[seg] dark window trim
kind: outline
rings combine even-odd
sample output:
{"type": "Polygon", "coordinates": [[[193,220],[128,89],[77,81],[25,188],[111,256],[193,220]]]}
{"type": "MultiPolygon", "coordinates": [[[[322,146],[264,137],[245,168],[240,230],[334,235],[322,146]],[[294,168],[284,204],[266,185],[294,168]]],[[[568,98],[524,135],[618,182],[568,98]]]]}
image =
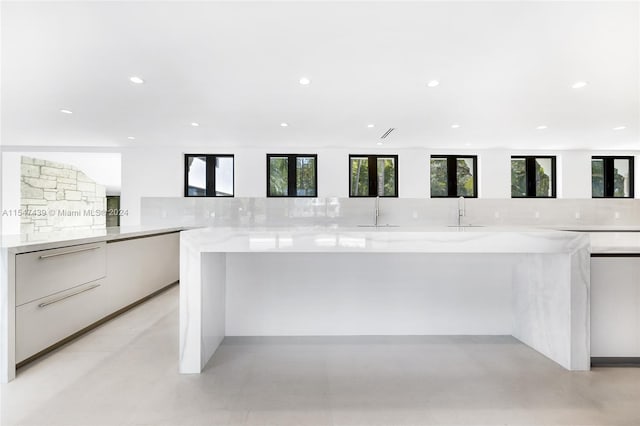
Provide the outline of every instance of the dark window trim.
{"type": "Polygon", "coordinates": [[[447,185],[448,195],[432,195],[430,190],[430,198],[458,198],[457,191],[457,159],[472,158],[473,160],[473,184],[474,182],[473,190],[474,196],[463,196],[466,198],[478,198],[478,192],[477,159],[477,155],[431,155],[430,159],[447,158],[447,185]],[[453,187],[453,193],[451,192],[453,187]]]}
{"type": "Polygon", "coordinates": [[[222,197],[229,198],[235,196],[235,161],[234,154],[188,154],[184,153],[184,197],[192,197],[196,198],[211,197],[222,197]],[[188,172],[189,166],[188,162],[190,157],[205,157],[206,167],[206,183],[205,194],[204,196],[188,195],[188,172]],[[215,161],[217,157],[229,157],[233,159],[233,168],[232,189],[233,193],[230,195],[216,195],[215,180],[215,161]]]}
{"type": "Polygon", "coordinates": [[[318,193],[318,154],[267,154],[266,156],[266,161],[267,165],[266,170],[266,193],[268,198],[316,198],[318,193]],[[288,195],[270,195],[270,159],[273,157],[288,157],[288,195]],[[315,166],[314,182],[315,188],[315,195],[297,195],[297,186],[296,161],[298,157],[310,157],[314,158],[315,166]],[[293,163],[294,167],[290,167],[293,163]]]}
{"type": "MultiPolygon", "coordinates": [[[[603,160],[604,196],[594,196],[592,191],[592,198],[602,199],[603,198],[628,199],[633,199],[635,195],[634,190],[634,178],[635,180],[634,171],[634,156],[592,156],[592,160],[603,160]],[[613,172],[614,168],[613,165],[615,159],[625,160],[629,160],[629,177],[630,181],[629,190],[629,196],[625,197],[614,197],[614,187],[613,172]]],[[[592,173],[592,179],[593,177],[593,171],[592,173]]]]}
{"type": "Polygon", "coordinates": [[[525,159],[526,180],[527,190],[527,195],[523,196],[515,196],[511,193],[511,198],[525,198],[548,199],[553,199],[557,198],[557,194],[556,187],[557,189],[556,168],[556,156],[544,155],[536,155],[530,156],[517,155],[511,156],[511,160],[518,159],[525,159]],[[552,196],[536,196],[535,165],[535,159],[552,159],[552,169],[551,173],[552,183],[552,196]]]}
{"type": "Polygon", "coordinates": [[[395,176],[394,183],[395,181],[394,189],[395,195],[378,195],[382,198],[398,198],[399,194],[398,190],[399,182],[398,178],[399,174],[398,172],[399,166],[397,154],[349,154],[348,168],[349,176],[349,187],[348,192],[350,198],[359,198],[376,197],[378,196],[377,191],[378,186],[377,177],[377,158],[393,158],[395,161],[395,165],[394,172],[395,176]],[[368,159],[369,169],[369,195],[354,195],[351,193],[352,181],[351,165],[353,157],[365,157],[368,159]]]}

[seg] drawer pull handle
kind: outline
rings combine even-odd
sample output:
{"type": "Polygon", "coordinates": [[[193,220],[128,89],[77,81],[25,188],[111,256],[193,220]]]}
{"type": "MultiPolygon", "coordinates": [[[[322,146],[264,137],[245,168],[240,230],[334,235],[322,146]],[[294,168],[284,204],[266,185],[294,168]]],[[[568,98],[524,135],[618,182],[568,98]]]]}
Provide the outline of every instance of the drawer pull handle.
{"type": "Polygon", "coordinates": [[[87,248],[83,248],[61,252],[51,254],[43,255],[40,256],[40,259],[44,259],[59,256],[76,253],[86,251],[95,250],[101,247],[102,246],[95,246],[87,248]]]}
{"type": "Polygon", "coordinates": [[[102,284],[94,284],[86,288],[78,290],[74,292],[53,300],[41,303],[37,306],[40,308],[46,307],[47,306],[61,301],[74,296],[99,287],[102,284]]]}

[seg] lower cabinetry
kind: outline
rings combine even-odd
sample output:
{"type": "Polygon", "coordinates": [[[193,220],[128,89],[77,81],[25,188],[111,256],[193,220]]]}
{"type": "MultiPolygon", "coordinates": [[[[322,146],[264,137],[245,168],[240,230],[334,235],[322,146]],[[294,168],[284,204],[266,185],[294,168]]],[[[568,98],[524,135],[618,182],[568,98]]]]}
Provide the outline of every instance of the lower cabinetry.
{"type": "Polygon", "coordinates": [[[99,320],[108,314],[104,305],[106,289],[106,280],[101,279],[96,281],[84,284],[41,299],[24,304],[16,308],[16,362],[20,363],[31,356],[77,332],[87,326],[99,320]]]}
{"type": "Polygon", "coordinates": [[[16,255],[16,294],[34,295],[26,298],[24,303],[16,303],[15,324],[15,363],[20,364],[95,323],[179,280],[179,232],[166,234],[113,241],[103,243],[81,245],[16,255]],[[54,281],[47,280],[47,274],[52,274],[54,281]]]}
{"type": "Polygon", "coordinates": [[[640,257],[625,256],[615,257],[591,257],[591,358],[640,358],[640,257]]]}
{"type": "Polygon", "coordinates": [[[179,276],[179,232],[167,234],[121,241],[115,241],[107,244],[107,267],[105,295],[105,301],[110,311],[116,311],[178,280],[179,276]]]}

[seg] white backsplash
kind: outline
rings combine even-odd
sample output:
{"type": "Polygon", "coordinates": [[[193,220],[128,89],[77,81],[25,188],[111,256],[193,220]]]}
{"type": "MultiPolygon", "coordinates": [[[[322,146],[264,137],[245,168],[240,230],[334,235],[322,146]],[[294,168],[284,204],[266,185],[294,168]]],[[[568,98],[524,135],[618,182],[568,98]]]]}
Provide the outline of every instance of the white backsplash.
{"type": "MultiPolygon", "coordinates": [[[[142,197],[141,202],[141,225],[153,226],[353,226],[374,224],[375,198],[224,198],[142,197]]],[[[595,225],[611,225],[615,226],[640,225],[640,199],[465,199],[465,216],[461,219],[464,225],[584,226],[595,225]]],[[[405,226],[457,225],[458,199],[381,198],[378,223],[405,226]]]]}

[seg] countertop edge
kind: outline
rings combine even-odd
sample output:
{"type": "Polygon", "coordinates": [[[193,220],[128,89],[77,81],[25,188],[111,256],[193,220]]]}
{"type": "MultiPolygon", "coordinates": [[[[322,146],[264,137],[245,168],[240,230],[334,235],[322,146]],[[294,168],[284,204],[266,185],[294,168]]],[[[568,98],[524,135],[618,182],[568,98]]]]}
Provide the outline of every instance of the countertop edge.
{"type": "MultiPolygon", "coordinates": [[[[18,242],[1,247],[0,250],[5,251],[9,254],[19,254],[58,248],[103,242],[113,242],[130,239],[149,237],[162,234],[191,230],[195,231],[205,229],[199,227],[174,226],[170,227],[164,227],[144,229],[134,227],[118,229],[111,233],[107,230],[107,234],[103,235],[70,237],[66,239],[56,239],[51,241],[35,242],[18,242]]],[[[591,249],[591,255],[595,257],[602,256],[635,256],[640,255],[640,247],[620,241],[621,244],[604,245],[594,244],[592,240],[591,249]]],[[[509,231],[538,233],[543,232],[564,232],[588,234],[596,233],[596,235],[605,232],[614,234],[627,233],[619,230],[583,230],[560,228],[506,227],[509,231]]],[[[342,229],[327,229],[328,232],[337,231],[344,231],[367,232],[361,228],[344,228],[342,229]]],[[[247,228],[242,231],[273,231],[278,228],[259,228],[255,229],[247,228]]],[[[493,227],[487,227],[476,231],[485,232],[491,232],[493,227]]],[[[416,231],[418,230],[409,228],[408,231],[416,231]]],[[[429,231],[434,232],[434,228],[429,231]]],[[[507,230],[503,227],[502,231],[507,230]]]]}
{"type": "Polygon", "coordinates": [[[175,232],[179,232],[189,228],[183,227],[169,227],[167,228],[141,229],[139,230],[134,229],[105,235],[71,237],[67,239],[61,239],[52,241],[27,243],[18,243],[1,248],[1,250],[6,250],[10,254],[20,254],[50,249],[75,246],[79,245],[103,242],[112,242],[136,238],[142,238],[175,232]]]}

